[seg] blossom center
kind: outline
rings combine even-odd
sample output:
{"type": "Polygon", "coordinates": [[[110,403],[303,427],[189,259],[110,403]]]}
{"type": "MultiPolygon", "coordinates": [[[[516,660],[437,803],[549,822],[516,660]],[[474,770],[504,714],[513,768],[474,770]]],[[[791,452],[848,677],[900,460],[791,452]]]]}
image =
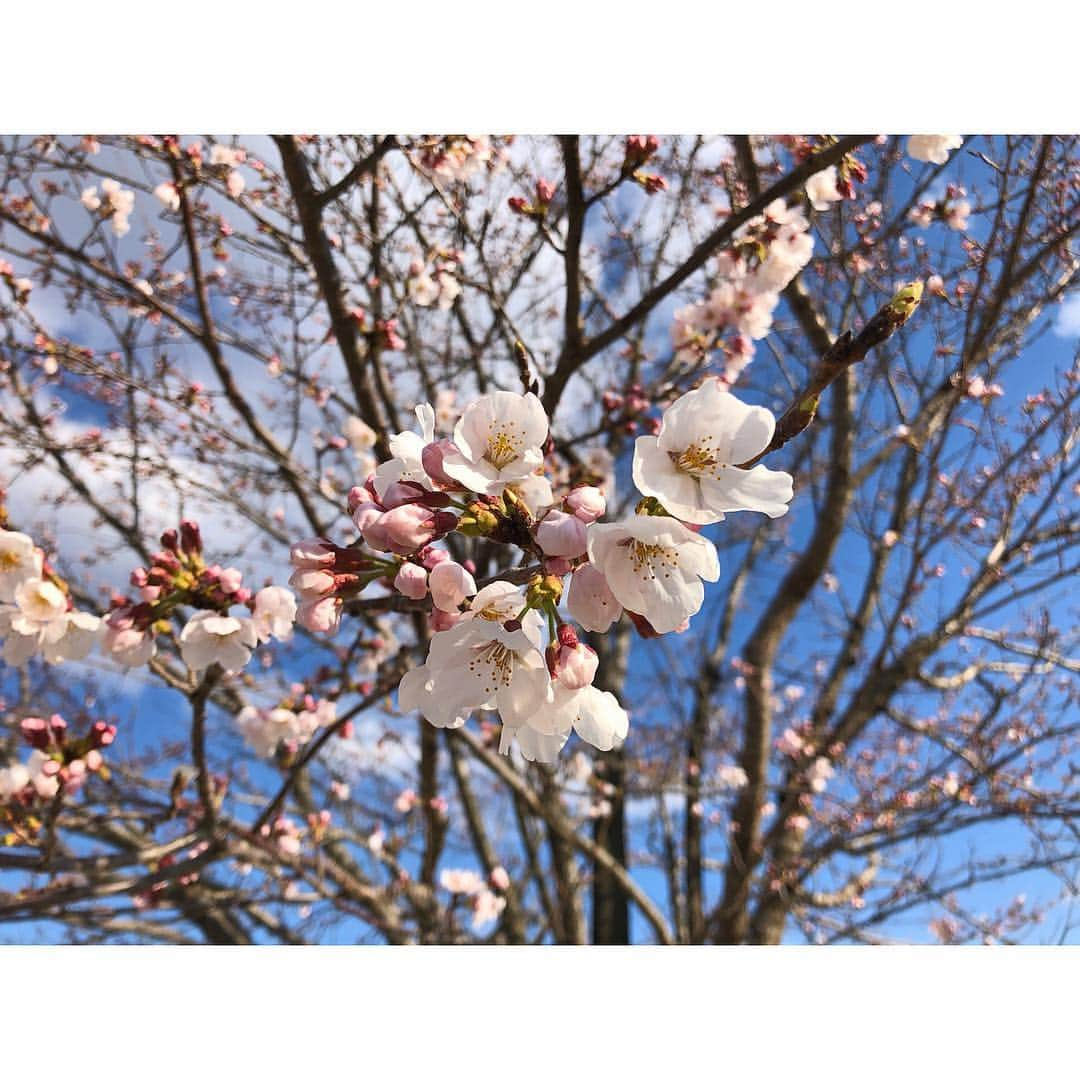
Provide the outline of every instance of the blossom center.
{"type": "Polygon", "coordinates": [[[468,667],[470,673],[485,683],[484,691],[489,694],[495,692],[499,686],[505,687],[510,684],[515,654],[500,642],[492,641],[477,647],[476,652],[468,667]]]}
{"type": "Polygon", "coordinates": [[[514,424],[500,424],[492,429],[489,434],[487,448],[483,457],[497,469],[501,469],[512,462],[519,456],[524,444],[523,431],[514,424]]]}
{"type": "Polygon", "coordinates": [[[0,552],[0,572],[7,572],[19,566],[21,561],[17,552],[11,550],[0,552]]]}
{"type": "Polygon", "coordinates": [[[630,542],[629,549],[635,575],[655,580],[659,574],[670,579],[672,570],[676,569],[679,564],[678,552],[674,549],[658,544],[650,544],[635,540],[630,542]]]}
{"type": "Polygon", "coordinates": [[[671,452],[669,456],[678,472],[698,477],[704,474],[715,474],[720,468],[726,468],[726,463],[718,461],[718,452],[711,446],[712,436],[706,436],[700,441],[692,444],[680,452],[671,452]]]}

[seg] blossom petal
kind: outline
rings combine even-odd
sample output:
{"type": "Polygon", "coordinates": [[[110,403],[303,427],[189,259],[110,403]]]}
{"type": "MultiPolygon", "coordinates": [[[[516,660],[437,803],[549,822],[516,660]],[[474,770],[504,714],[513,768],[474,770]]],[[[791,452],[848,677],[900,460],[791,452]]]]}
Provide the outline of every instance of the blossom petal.
{"type": "Polygon", "coordinates": [[[716,478],[703,478],[702,487],[708,502],[729,512],[748,510],[765,513],[771,518],[778,518],[787,513],[789,503],[793,496],[793,478],[786,472],[771,470],[760,464],[749,470],[733,469],[722,470],[716,478]]]}
{"type": "Polygon", "coordinates": [[[589,686],[577,692],[577,718],[574,723],[574,729],[580,737],[601,751],[609,751],[620,745],[626,738],[629,728],[629,716],[612,693],[589,686]]]}

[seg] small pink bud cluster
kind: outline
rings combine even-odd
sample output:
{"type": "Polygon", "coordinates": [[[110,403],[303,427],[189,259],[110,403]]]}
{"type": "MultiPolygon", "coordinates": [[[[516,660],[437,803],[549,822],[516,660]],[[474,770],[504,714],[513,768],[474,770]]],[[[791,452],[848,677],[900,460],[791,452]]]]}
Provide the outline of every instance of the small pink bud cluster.
{"type": "Polygon", "coordinates": [[[355,487],[350,491],[348,503],[350,515],[369,547],[376,551],[411,556],[452,530],[457,525],[457,517],[443,509],[449,504],[449,498],[445,493],[428,489],[411,481],[398,481],[391,484],[380,499],[370,481],[363,487],[355,487]]]}
{"type": "Polygon", "coordinates": [[[608,423],[615,425],[620,425],[627,435],[637,433],[640,420],[644,420],[651,429],[659,426],[659,420],[654,421],[641,416],[651,408],[651,404],[645,395],[643,387],[638,383],[634,383],[624,395],[611,390],[606,391],[602,397],[602,406],[608,414],[608,423]]]}
{"type": "Polygon", "coordinates": [[[659,141],[656,136],[633,135],[627,139],[624,150],[624,161],[622,167],[622,175],[627,176],[645,190],[646,194],[651,195],[667,189],[668,185],[666,179],[655,173],[645,172],[640,168],[653,158],[659,148],[659,141]]]}
{"type": "Polygon", "coordinates": [[[508,205],[513,212],[521,216],[530,217],[541,220],[546,217],[554,196],[556,188],[554,184],[543,178],[536,180],[535,191],[535,201],[531,203],[522,196],[516,196],[508,198],[508,205]]]}
{"type": "Polygon", "coordinates": [[[659,148],[659,139],[654,135],[632,135],[627,138],[624,149],[624,171],[631,172],[646,164],[655,155],[659,148]]]}
{"type": "Polygon", "coordinates": [[[73,738],[69,736],[67,723],[59,714],[53,714],[50,718],[26,717],[20,723],[20,731],[24,741],[34,750],[26,767],[16,767],[26,774],[25,779],[28,785],[20,794],[24,797],[52,798],[60,791],[70,794],[78,790],[90,774],[100,771],[105,764],[101,750],[115,741],[116,727],[102,722],[95,722],[82,737],[73,738]]]}
{"type": "Polygon", "coordinates": [[[372,345],[378,348],[394,351],[400,351],[405,349],[406,345],[398,332],[398,322],[397,318],[383,319],[370,319],[364,309],[357,307],[350,312],[353,321],[357,323],[361,334],[368,338],[372,345]]]}
{"type": "Polygon", "coordinates": [[[290,552],[290,560],[294,571],[288,582],[299,595],[298,622],[309,631],[326,633],[335,631],[339,625],[344,599],[362,589],[371,579],[377,565],[361,552],[351,548],[341,548],[325,538],[314,538],[293,543],[290,552]]]}
{"type": "Polygon", "coordinates": [[[126,666],[138,666],[149,661],[156,649],[153,639],[156,622],[165,618],[179,605],[186,604],[202,610],[226,612],[232,604],[243,604],[254,610],[255,600],[251,591],[242,585],[242,572],[236,568],[204,563],[201,530],[196,522],[185,519],[180,522],[179,529],[165,529],[160,538],[161,548],[151,556],[149,567],[137,567],[130,573],[130,583],[138,592],[138,599],[121,596],[114,598],[113,608],[105,618],[104,651],[126,666]]]}

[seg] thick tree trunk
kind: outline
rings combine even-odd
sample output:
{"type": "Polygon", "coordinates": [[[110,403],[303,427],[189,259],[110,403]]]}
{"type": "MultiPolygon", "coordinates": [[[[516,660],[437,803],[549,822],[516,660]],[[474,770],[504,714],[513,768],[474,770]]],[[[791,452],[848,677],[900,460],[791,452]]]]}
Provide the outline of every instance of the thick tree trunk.
{"type": "MultiPolygon", "coordinates": [[[[594,819],[593,837],[598,846],[609,852],[622,866],[627,867],[627,845],[625,811],[625,759],[621,749],[597,756],[594,776],[600,785],[610,785],[613,794],[601,796],[611,804],[611,814],[594,819]]],[[[629,944],[629,906],[627,896],[610,873],[594,862],[592,893],[592,943],[597,944],[629,944]]],[[[611,636],[596,639],[593,643],[600,657],[596,686],[619,695],[624,683],[631,640],[628,628],[622,625],[611,636]]]]}
{"type": "MultiPolygon", "coordinates": [[[[626,866],[626,831],[624,798],[625,776],[625,761],[621,750],[611,752],[597,763],[595,775],[601,783],[611,784],[616,792],[610,797],[611,811],[609,816],[596,818],[594,825],[594,841],[609,852],[621,864],[626,866]]],[[[629,914],[627,897],[610,873],[598,866],[594,866],[592,909],[592,940],[594,944],[629,944],[629,914]]]]}

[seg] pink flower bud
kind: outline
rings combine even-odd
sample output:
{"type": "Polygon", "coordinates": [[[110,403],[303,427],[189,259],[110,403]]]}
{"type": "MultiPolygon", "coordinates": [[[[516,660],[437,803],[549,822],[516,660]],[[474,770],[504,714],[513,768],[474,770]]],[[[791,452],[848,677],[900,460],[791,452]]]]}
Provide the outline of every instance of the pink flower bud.
{"type": "Polygon", "coordinates": [[[336,554],[335,547],[331,542],[323,538],[313,538],[294,543],[290,550],[290,559],[294,568],[300,570],[314,569],[322,567],[331,567],[334,563],[336,554]]]}
{"type": "Polygon", "coordinates": [[[381,517],[384,511],[382,507],[372,501],[364,501],[357,504],[351,511],[352,520],[356,528],[363,534],[370,525],[381,517]]]}
{"type": "Polygon", "coordinates": [[[606,509],[606,500],[602,491],[595,487],[586,485],[573,489],[565,500],[565,508],[580,521],[586,524],[591,523],[602,517],[606,509]]]}
{"type": "Polygon", "coordinates": [[[490,874],[490,881],[493,887],[500,891],[504,891],[509,888],[510,882],[509,876],[505,868],[500,865],[493,868],[490,874]]]}
{"type": "Polygon", "coordinates": [[[460,605],[467,598],[476,594],[477,590],[475,581],[470,573],[462,566],[451,560],[440,563],[431,570],[430,577],[430,589],[435,607],[444,612],[457,612],[460,605]]]}
{"type": "Polygon", "coordinates": [[[426,492],[420,485],[406,481],[396,481],[387,487],[381,500],[384,509],[389,510],[406,504],[418,502],[424,499],[426,492]]]}
{"type": "Polygon", "coordinates": [[[397,554],[411,554],[430,542],[436,531],[435,515],[428,509],[417,504],[406,504],[385,512],[366,526],[363,531],[364,540],[376,551],[391,551],[397,554]]]}
{"type": "Polygon", "coordinates": [[[423,598],[427,591],[427,573],[424,568],[413,563],[403,563],[400,568],[394,580],[394,587],[402,594],[412,599],[417,600],[423,598]]]}
{"type": "Polygon", "coordinates": [[[456,612],[447,612],[434,608],[429,615],[429,623],[430,627],[433,632],[441,632],[450,629],[460,621],[461,615],[456,612]]]}
{"type": "Polygon", "coordinates": [[[303,569],[294,571],[289,580],[289,585],[300,594],[302,601],[310,602],[334,592],[335,582],[334,576],[330,571],[321,569],[303,569]]]}
{"type": "Polygon", "coordinates": [[[577,517],[552,509],[536,527],[535,534],[537,542],[545,554],[553,557],[574,558],[585,554],[587,547],[586,525],[577,517]]]}
{"type": "Polygon", "coordinates": [[[571,690],[578,690],[592,684],[598,665],[598,657],[594,650],[583,644],[577,643],[571,646],[560,645],[557,662],[557,678],[562,685],[571,690]]]}
{"type": "Polygon", "coordinates": [[[28,744],[37,749],[45,749],[50,742],[47,723],[44,719],[35,717],[26,717],[20,723],[20,731],[28,744]]]}
{"type": "Polygon", "coordinates": [[[421,559],[423,564],[426,569],[431,570],[441,563],[448,561],[451,557],[449,552],[442,548],[438,548],[428,547],[422,554],[421,559]]]}
{"type": "Polygon", "coordinates": [[[235,593],[240,589],[242,580],[242,572],[235,568],[230,567],[221,572],[219,580],[219,586],[224,593],[229,594],[235,593]]]}
{"type": "Polygon", "coordinates": [[[353,486],[350,490],[347,497],[347,508],[350,516],[361,503],[374,501],[375,497],[375,492],[366,484],[363,486],[353,486]]]}
{"type": "Polygon", "coordinates": [[[202,542],[198,524],[190,520],[181,520],[180,525],[180,544],[183,551],[187,554],[196,554],[202,552],[202,542]]]}
{"type": "Polygon", "coordinates": [[[297,613],[297,621],[307,630],[317,633],[331,633],[337,630],[341,618],[342,602],[340,598],[332,595],[301,604],[297,613]]]}
{"type": "Polygon", "coordinates": [[[464,490],[461,484],[446,473],[443,466],[446,456],[451,453],[457,454],[457,449],[452,440],[442,439],[425,446],[420,457],[425,472],[432,481],[442,489],[447,491],[458,490],[464,490]]]}

